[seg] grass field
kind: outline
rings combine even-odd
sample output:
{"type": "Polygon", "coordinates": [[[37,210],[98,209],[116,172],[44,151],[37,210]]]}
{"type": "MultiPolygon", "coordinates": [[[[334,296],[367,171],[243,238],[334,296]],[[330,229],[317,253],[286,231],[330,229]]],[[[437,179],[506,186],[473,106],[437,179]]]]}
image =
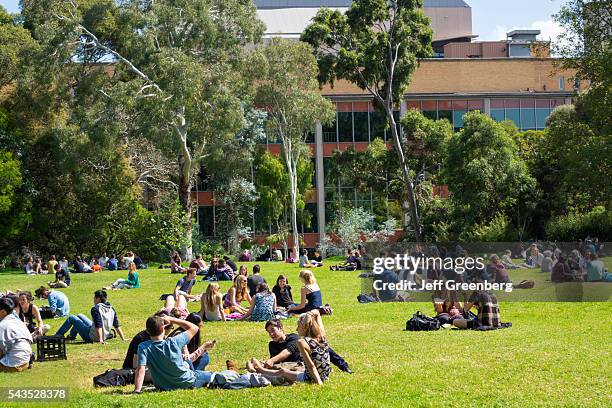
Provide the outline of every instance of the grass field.
{"type": "MultiPolygon", "coordinates": [[[[251,389],[238,391],[204,389],[131,395],[132,387],[109,389],[93,389],[92,377],[108,369],[121,367],[128,343],[115,338],[104,345],[75,343],[68,344],[68,361],[36,363],[33,369],[17,374],[0,374],[1,387],[70,387],[69,406],[89,407],[150,406],[178,406],[245,407],[249,406],[298,407],[348,406],[352,407],[409,406],[612,406],[612,324],[612,303],[561,303],[507,302],[501,304],[503,320],[514,323],[511,329],[488,332],[445,330],[433,332],[405,332],[405,322],[417,309],[431,315],[433,311],[430,303],[390,303],[358,304],[355,298],[361,291],[357,272],[332,272],[325,268],[315,270],[323,295],[323,301],[333,306],[334,314],[323,318],[329,342],[350,364],[355,373],[351,375],[334,370],[330,379],[321,387],[305,384],[288,387],[251,389]]],[[[145,318],[161,307],[160,294],[171,292],[178,277],[167,270],[148,269],[140,272],[141,289],[110,292],[109,299],[116,309],[124,332],[129,338],[143,329],[145,318]]],[[[217,339],[217,346],[211,354],[211,370],[223,370],[226,358],[243,362],[251,357],[266,358],[268,337],[261,322],[204,323],[204,339],[217,339]]],[[[72,286],[64,291],[71,301],[71,312],[89,315],[94,291],[126,275],[125,271],[91,274],[72,274],[72,286]]],[[[49,280],[50,276],[29,276],[12,271],[0,272],[0,288],[33,290],[49,280]]],[[[286,274],[299,297],[298,265],[266,263],[262,265],[263,274],[270,284],[281,273],[286,274]]],[[[541,282],[545,274],[529,271],[510,272],[514,282],[529,276],[541,282]]],[[[295,319],[285,321],[286,328],[295,331],[295,319]]],[[[53,334],[63,321],[51,320],[53,334]]],[[[198,282],[194,289],[204,290],[206,283],[198,282]]],[[[191,302],[190,308],[197,312],[198,306],[191,302]]],[[[230,283],[222,283],[222,289],[226,290],[230,283]]],[[[609,257],[606,262],[610,270],[611,261],[609,257]]]]}

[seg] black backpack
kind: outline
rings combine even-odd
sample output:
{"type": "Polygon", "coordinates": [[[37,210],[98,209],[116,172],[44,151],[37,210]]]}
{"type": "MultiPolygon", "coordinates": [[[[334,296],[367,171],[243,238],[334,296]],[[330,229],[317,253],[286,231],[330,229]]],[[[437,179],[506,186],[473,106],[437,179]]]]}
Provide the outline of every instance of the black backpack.
{"type": "Polygon", "coordinates": [[[134,384],[135,370],[131,369],[111,369],[93,378],[93,382],[95,387],[103,387],[124,386],[134,384]]]}
{"type": "Polygon", "coordinates": [[[413,315],[413,317],[406,322],[406,331],[432,331],[437,330],[441,327],[439,321],[434,318],[431,318],[418,311],[413,315]]]}

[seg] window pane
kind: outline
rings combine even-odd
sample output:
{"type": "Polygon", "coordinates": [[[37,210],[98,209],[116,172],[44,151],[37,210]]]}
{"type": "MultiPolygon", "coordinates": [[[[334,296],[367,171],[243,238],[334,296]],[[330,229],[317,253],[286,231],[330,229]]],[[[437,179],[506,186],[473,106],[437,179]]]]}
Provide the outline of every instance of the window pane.
{"type": "Polygon", "coordinates": [[[407,108],[408,110],[413,109],[421,110],[420,109],[420,101],[410,100],[406,102],[407,108]]]}
{"type": "Polygon", "coordinates": [[[504,107],[504,100],[498,99],[493,99],[490,101],[491,105],[491,109],[503,109],[504,107]]]}
{"type": "Polygon", "coordinates": [[[452,124],[453,120],[453,115],[452,110],[439,110],[438,113],[438,119],[444,119],[448,120],[448,122],[452,124]]]}
{"type": "Polygon", "coordinates": [[[456,100],[454,101],[453,102],[453,110],[467,110],[468,108],[468,102],[465,100],[456,100]]]}
{"type": "Polygon", "coordinates": [[[517,128],[521,129],[520,113],[520,109],[517,109],[513,108],[511,109],[506,109],[506,119],[513,121],[517,128]]]}
{"type": "Polygon", "coordinates": [[[536,109],[536,127],[539,129],[544,129],[546,125],[546,120],[548,117],[550,113],[550,109],[536,109]]]}
{"type": "Polygon", "coordinates": [[[313,132],[308,132],[308,133],[305,140],[307,144],[308,143],[315,143],[315,133],[313,132]]]}
{"type": "Polygon", "coordinates": [[[505,102],[506,109],[511,108],[519,108],[520,106],[520,100],[516,99],[506,99],[505,102]]]}
{"type": "Polygon", "coordinates": [[[465,110],[454,110],[453,113],[453,125],[456,131],[462,128],[463,128],[463,116],[468,112],[465,110]]]}
{"type": "Polygon", "coordinates": [[[368,112],[354,112],[354,129],[355,141],[363,141],[368,142],[368,112]]]}
{"type": "Polygon", "coordinates": [[[198,206],[198,215],[200,231],[203,236],[208,237],[212,237],[214,234],[214,226],[213,206],[198,206]]]}
{"type": "Polygon", "coordinates": [[[437,120],[437,112],[435,111],[423,111],[423,115],[428,118],[433,120],[437,120]]]}
{"type": "Polygon", "coordinates": [[[385,129],[387,125],[387,123],[385,115],[376,111],[371,111],[370,114],[370,119],[371,139],[373,140],[378,137],[384,140],[385,129]]]}
{"type": "Polygon", "coordinates": [[[317,210],[316,203],[307,203],[300,217],[301,225],[299,228],[302,233],[314,233],[318,232],[317,217],[317,210]]]}
{"type": "Polygon", "coordinates": [[[335,143],[337,142],[336,127],[336,120],[334,120],[331,124],[327,126],[325,125],[322,126],[322,130],[323,142],[330,142],[335,143]]]}
{"type": "Polygon", "coordinates": [[[442,100],[438,101],[438,110],[452,110],[452,101],[445,100],[442,100]]]}
{"type": "Polygon", "coordinates": [[[536,102],[536,108],[543,108],[547,109],[550,108],[550,100],[548,99],[537,99],[536,102]]]}
{"type": "Polygon", "coordinates": [[[470,100],[469,103],[469,110],[478,110],[482,112],[484,112],[484,101],[482,100],[470,100]]]}
{"type": "Polygon", "coordinates": [[[522,109],[535,108],[535,100],[533,99],[521,99],[520,104],[521,102],[521,107],[522,109]]]}
{"type": "Polygon", "coordinates": [[[504,109],[491,109],[491,116],[495,121],[500,122],[504,120],[505,120],[505,114],[504,109]]]}
{"type": "Polygon", "coordinates": [[[422,101],[422,110],[425,111],[436,111],[437,109],[437,105],[436,101],[426,100],[427,101],[422,101]]]}
{"type": "Polygon", "coordinates": [[[352,112],[338,112],[338,137],[340,142],[353,142],[352,133],[352,112]]]}
{"type": "Polygon", "coordinates": [[[521,129],[525,130],[534,129],[536,128],[535,114],[535,110],[533,109],[521,109],[521,129]]]}

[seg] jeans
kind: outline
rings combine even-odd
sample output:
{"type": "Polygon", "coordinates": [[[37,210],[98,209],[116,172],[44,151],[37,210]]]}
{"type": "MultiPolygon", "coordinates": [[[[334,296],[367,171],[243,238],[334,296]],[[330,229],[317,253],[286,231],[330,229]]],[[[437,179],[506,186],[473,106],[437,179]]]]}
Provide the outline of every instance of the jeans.
{"type": "Polygon", "coordinates": [[[92,321],[82,314],[76,315],[69,315],[67,319],[58,330],[55,335],[62,336],[69,330],[70,330],[69,336],[73,338],[76,337],[77,332],[85,342],[92,342],[89,334],[90,330],[93,325],[92,321]]]}
{"type": "Polygon", "coordinates": [[[218,272],[217,270],[216,275],[216,277],[218,281],[232,281],[232,279],[227,272],[218,272]]]}
{"type": "Polygon", "coordinates": [[[210,358],[208,353],[206,352],[198,359],[194,363],[188,360],[188,363],[191,369],[195,371],[203,371],[205,368],[210,362],[210,358]]]}
{"type": "Polygon", "coordinates": [[[194,371],[196,378],[194,385],[194,388],[200,388],[208,385],[211,381],[213,373],[209,371],[205,371],[195,370],[194,371]]]}

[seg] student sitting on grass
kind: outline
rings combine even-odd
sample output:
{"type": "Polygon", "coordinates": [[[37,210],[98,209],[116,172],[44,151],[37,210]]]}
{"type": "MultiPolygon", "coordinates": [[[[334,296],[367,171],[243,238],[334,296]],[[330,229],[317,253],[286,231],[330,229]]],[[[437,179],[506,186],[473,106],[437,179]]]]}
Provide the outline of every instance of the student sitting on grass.
{"type": "Polygon", "coordinates": [[[35,296],[40,299],[47,299],[49,307],[55,316],[62,317],[69,315],[70,309],[69,300],[65,294],[61,292],[53,290],[49,290],[48,288],[42,286],[35,291],[35,296]]]}
{"type": "Polygon", "coordinates": [[[277,306],[280,308],[285,308],[285,309],[294,304],[291,291],[291,286],[289,286],[287,278],[283,275],[279,275],[277,279],[276,284],[273,288],[273,292],[276,296],[277,306]]]}
{"type": "Polygon", "coordinates": [[[293,314],[299,314],[308,312],[322,307],[322,300],[321,291],[312,272],[310,271],[304,270],[300,272],[299,277],[304,285],[301,289],[301,299],[300,304],[287,307],[287,310],[293,314]]]}
{"type": "Polygon", "coordinates": [[[559,254],[557,261],[554,266],[552,270],[550,280],[555,283],[567,282],[571,282],[575,280],[575,276],[570,270],[567,264],[566,258],[564,254],[559,254]]]}
{"type": "Polygon", "coordinates": [[[200,316],[202,320],[211,321],[226,321],[225,314],[223,307],[223,301],[219,286],[218,284],[213,282],[208,285],[205,293],[201,295],[200,301],[201,303],[200,316]]]}
{"type": "Polygon", "coordinates": [[[586,261],[586,281],[588,282],[601,281],[603,278],[605,270],[605,266],[603,262],[597,258],[596,253],[590,251],[586,251],[585,257],[586,261]]]}
{"type": "Polygon", "coordinates": [[[61,270],[68,272],[69,272],[68,262],[66,257],[64,256],[59,262],[60,271],[61,270]]]}
{"type": "Polygon", "coordinates": [[[242,275],[243,276],[248,277],[248,269],[246,265],[241,265],[238,272],[238,275],[242,275]]]}
{"type": "Polygon", "coordinates": [[[170,267],[171,273],[184,273],[188,269],[181,266],[182,259],[177,251],[173,251],[171,255],[170,262],[170,267]]]}
{"type": "Polygon", "coordinates": [[[473,329],[484,326],[493,328],[501,326],[500,310],[497,298],[493,293],[483,290],[479,291],[474,291],[464,305],[463,311],[465,315],[475,306],[478,310],[477,318],[472,320],[465,318],[458,318],[453,320],[452,324],[457,327],[465,329],[473,329]]]}
{"type": "Polygon", "coordinates": [[[266,283],[266,279],[261,276],[260,271],[260,266],[261,265],[257,264],[253,266],[253,274],[247,277],[247,283],[249,294],[252,298],[255,294],[258,286],[262,283],[266,283]]]}
{"type": "Polygon", "coordinates": [[[513,263],[512,258],[512,253],[510,249],[506,249],[501,259],[503,264],[506,268],[507,269],[516,269],[520,268],[520,266],[513,263]]]}
{"type": "Polygon", "coordinates": [[[238,274],[234,280],[233,285],[229,289],[227,293],[224,298],[224,308],[228,308],[230,312],[234,312],[242,314],[246,314],[248,310],[240,304],[244,301],[251,302],[251,297],[248,290],[247,285],[247,277],[238,274]]]}
{"type": "Polygon", "coordinates": [[[309,260],[308,257],[306,248],[301,250],[301,255],[299,259],[299,266],[305,268],[321,267],[323,264],[318,262],[314,260],[309,260]]]}
{"type": "Polygon", "coordinates": [[[357,270],[357,259],[353,253],[352,249],[347,249],[347,257],[344,263],[338,264],[334,266],[330,266],[330,270],[337,271],[353,271],[357,270]]]}
{"type": "Polygon", "coordinates": [[[194,260],[190,263],[189,268],[193,268],[197,270],[196,275],[206,275],[207,271],[208,271],[208,267],[206,263],[202,258],[202,255],[198,254],[194,260]]]}
{"type": "Polygon", "coordinates": [[[55,271],[55,267],[58,263],[56,259],[55,255],[51,255],[49,260],[47,262],[47,269],[48,273],[54,273],[55,271]]]}
{"type": "MultiPolygon", "coordinates": [[[[276,364],[284,363],[302,363],[301,355],[299,350],[298,343],[300,336],[294,333],[285,334],[281,320],[274,319],[266,322],[265,328],[271,340],[268,345],[270,358],[263,363],[264,367],[271,368],[276,364]]],[[[353,372],[346,361],[340,356],[330,347],[329,350],[330,358],[330,362],[346,373],[352,374],[353,372]]]]}
{"type": "Polygon", "coordinates": [[[529,250],[526,261],[525,263],[521,264],[521,267],[527,268],[531,269],[541,267],[541,264],[544,257],[539,251],[536,244],[532,244],[529,250]]]}
{"type": "Polygon", "coordinates": [[[152,340],[145,341],[139,345],[137,355],[137,367],[135,375],[135,393],[141,393],[145,372],[145,367],[149,368],[153,382],[156,388],[163,390],[198,388],[207,386],[213,377],[211,372],[191,369],[188,362],[183,358],[183,349],[196,334],[199,330],[198,326],[188,321],[168,316],[152,316],[146,320],[146,330],[152,340]],[[184,332],[176,336],[164,339],[164,327],[171,324],[184,328],[184,332]]]}
{"type": "Polygon", "coordinates": [[[70,286],[70,273],[67,268],[65,269],[61,269],[59,264],[55,264],[54,268],[55,276],[55,281],[51,281],[48,283],[49,287],[54,288],[66,288],[70,286]]]}
{"type": "Polygon", "coordinates": [[[107,267],[107,263],[109,259],[106,255],[106,253],[103,253],[98,259],[98,263],[102,268],[106,268],[107,267]]]}
{"type": "Polygon", "coordinates": [[[78,333],[85,342],[104,343],[109,339],[113,337],[111,331],[113,327],[116,330],[122,340],[126,340],[118,321],[117,315],[113,307],[107,300],[107,293],[103,290],[99,290],[94,293],[94,305],[91,309],[91,314],[93,322],[83,314],[73,315],[69,315],[67,319],[58,330],[55,335],[58,336],[63,336],[69,331],[68,339],[75,340],[78,333]]]}
{"type": "Polygon", "coordinates": [[[223,258],[224,263],[231,268],[234,274],[237,272],[238,268],[235,262],[230,259],[226,254],[223,258]]]}
{"type": "Polygon", "coordinates": [[[226,264],[224,259],[219,259],[217,268],[215,272],[215,276],[216,280],[221,281],[232,281],[234,277],[234,272],[230,265],[226,264]]]}
{"type": "Polygon", "coordinates": [[[246,314],[240,320],[265,321],[275,318],[276,302],[276,297],[270,290],[267,283],[261,283],[258,287],[256,295],[251,300],[250,307],[246,314]]]}
{"type": "MultiPolygon", "coordinates": [[[[200,344],[200,340],[202,324],[202,320],[199,314],[195,313],[191,313],[184,319],[187,321],[197,326],[198,330],[195,334],[183,349],[183,357],[188,362],[190,369],[200,370],[204,370],[206,366],[211,362],[208,353],[215,346],[215,341],[210,341],[200,344]]],[[[178,327],[171,332],[168,337],[173,337],[179,335],[185,331],[182,327],[178,327]]]]}
{"type": "Polygon", "coordinates": [[[487,267],[487,271],[490,276],[492,281],[498,283],[510,283],[510,279],[507,271],[501,260],[498,255],[494,254],[489,257],[490,264],[487,267]]]}
{"type": "Polygon", "coordinates": [[[31,292],[27,291],[23,291],[18,293],[19,302],[15,310],[19,317],[26,325],[34,340],[39,336],[44,335],[50,328],[49,324],[44,324],[38,307],[32,303],[33,299],[31,292]]]}
{"type": "MultiPolygon", "coordinates": [[[[151,338],[147,331],[143,330],[135,335],[130,342],[122,367],[124,369],[137,369],[137,356],[138,346],[145,341],[150,340],[151,338]]],[[[164,327],[164,337],[167,337],[171,333],[174,328],[173,325],[168,325],[164,327]]],[[[153,316],[168,316],[169,314],[164,310],[158,312],[153,316]]]]}
{"type": "Polygon", "coordinates": [[[140,288],[140,284],[139,277],[137,271],[137,267],[135,263],[131,262],[128,266],[128,274],[127,279],[123,279],[119,278],[109,287],[103,289],[110,289],[114,290],[121,289],[126,289],[140,288]]]}
{"type": "Polygon", "coordinates": [[[36,274],[35,270],[34,269],[34,262],[32,257],[28,257],[26,264],[24,268],[27,275],[32,275],[36,274]]]}
{"type": "Polygon", "coordinates": [[[180,295],[184,296],[188,301],[199,300],[199,297],[196,295],[192,295],[191,292],[193,287],[196,283],[196,270],[191,268],[187,270],[186,276],[182,277],[177,283],[174,290],[174,296],[176,299],[180,295]]]}
{"type": "Polygon", "coordinates": [[[310,382],[321,386],[329,377],[331,373],[331,369],[329,347],[325,339],[325,333],[319,312],[314,310],[300,316],[297,325],[297,331],[299,335],[303,337],[298,342],[298,348],[306,368],[305,372],[293,371],[283,368],[279,370],[267,369],[261,362],[254,358],[247,362],[247,369],[251,372],[255,372],[272,377],[282,377],[290,381],[310,382]]]}
{"type": "Polygon", "coordinates": [[[31,345],[33,341],[32,337],[26,326],[14,312],[15,304],[11,298],[3,296],[0,300],[0,372],[20,372],[29,368],[31,359],[33,358],[31,345]]]}
{"type": "Polygon", "coordinates": [[[461,310],[461,306],[457,299],[456,292],[446,289],[439,291],[435,291],[432,295],[437,319],[442,323],[452,323],[453,320],[457,318],[462,318],[461,310]]]}
{"type": "Polygon", "coordinates": [[[553,265],[552,252],[548,250],[545,250],[543,254],[544,258],[542,259],[541,266],[541,272],[545,272],[548,273],[552,272],[553,265]]]}
{"type": "Polygon", "coordinates": [[[106,268],[109,270],[118,270],[119,268],[119,262],[115,255],[113,254],[110,259],[108,259],[106,268]]]}

